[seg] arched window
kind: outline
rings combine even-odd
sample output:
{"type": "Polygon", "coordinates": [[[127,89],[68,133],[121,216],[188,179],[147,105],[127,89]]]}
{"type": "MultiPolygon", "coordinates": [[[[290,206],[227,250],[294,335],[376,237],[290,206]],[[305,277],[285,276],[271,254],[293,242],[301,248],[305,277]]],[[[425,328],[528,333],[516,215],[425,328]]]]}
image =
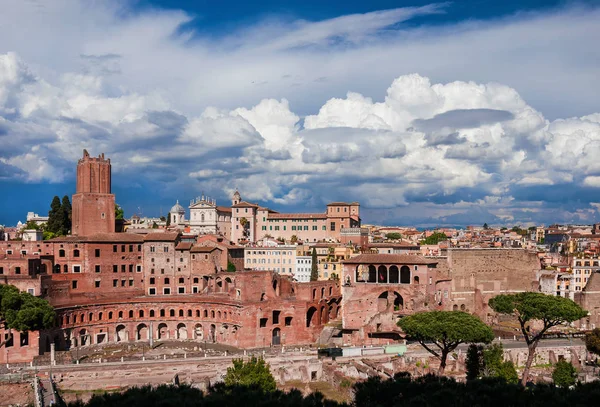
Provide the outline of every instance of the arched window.
{"type": "Polygon", "coordinates": [[[211,312],[211,316],[214,320],[215,316],[215,312],[213,309],[211,312]]]}
{"type": "Polygon", "coordinates": [[[98,316],[98,320],[102,320],[103,318],[103,312],[99,312],[98,316]]]}
{"type": "Polygon", "coordinates": [[[179,311],[179,317],[184,317],[184,312],[181,308],[179,311]]]}
{"type": "Polygon", "coordinates": [[[134,316],[134,312],[135,311],[131,310],[129,312],[129,318],[133,318],[134,316]]]}
{"type": "Polygon", "coordinates": [[[59,252],[59,257],[65,257],[65,251],[64,249],[60,249],[59,252]]]}
{"type": "Polygon", "coordinates": [[[76,248],[73,252],[73,257],[79,257],[80,255],[80,251],[77,249],[76,248]]]}
{"type": "Polygon", "coordinates": [[[205,222],[205,215],[203,212],[201,215],[201,222],[205,222]]]}
{"type": "Polygon", "coordinates": [[[93,313],[89,313],[89,321],[91,322],[93,319],[93,313]]]}
{"type": "Polygon", "coordinates": [[[413,281],[415,285],[418,285],[420,281],[418,276],[414,276],[413,281]]]}
{"type": "Polygon", "coordinates": [[[151,317],[155,317],[155,312],[154,310],[150,310],[149,315],[151,317]]]}
{"type": "Polygon", "coordinates": [[[139,310],[139,314],[138,312],[139,318],[143,318],[144,316],[144,312],[143,310],[139,310]]]}
{"type": "Polygon", "coordinates": [[[170,311],[170,317],[175,317],[175,311],[176,310],[172,309],[170,311]]]}
{"type": "Polygon", "coordinates": [[[196,316],[198,319],[201,315],[201,314],[200,310],[196,310],[196,316]]]}
{"type": "Polygon", "coordinates": [[[108,314],[108,319],[111,320],[113,319],[113,313],[111,310],[108,314]]]}
{"type": "Polygon", "coordinates": [[[399,270],[397,266],[393,265],[389,268],[389,283],[391,284],[395,284],[399,283],[399,270]]]}
{"type": "Polygon", "coordinates": [[[410,268],[407,266],[402,266],[400,270],[400,283],[403,284],[410,284],[410,268]]]}
{"type": "Polygon", "coordinates": [[[165,317],[165,311],[166,310],[162,309],[160,311],[160,317],[165,317]]]}
{"type": "Polygon", "coordinates": [[[187,315],[188,317],[192,317],[192,310],[188,310],[187,315]]]}
{"type": "Polygon", "coordinates": [[[118,318],[123,318],[123,311],[119,311],[118,316],[118,318]]]}
{"type": "Polygon", "coordinates": [[[204,310],[204,317],[207,318],[208,318],[208,311],[206,310],[204,310]]]}

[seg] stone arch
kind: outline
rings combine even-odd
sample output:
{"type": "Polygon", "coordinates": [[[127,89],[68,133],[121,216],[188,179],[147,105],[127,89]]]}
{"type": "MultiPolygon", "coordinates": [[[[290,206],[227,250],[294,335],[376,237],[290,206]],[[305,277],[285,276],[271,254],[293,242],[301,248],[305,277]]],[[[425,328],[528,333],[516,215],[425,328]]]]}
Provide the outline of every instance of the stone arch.
{"type": "Polygon", "coordinates": [[[404,300],[402,296],[397,292],[394,292],[394,304],[393,302],[394,307],[394,311],[400,311],[404,310],[404,300]]]}
{"type": "Polygon", "coordinates": [[[203,328],[201,324],[196,324],[194,328],[194,339],[198,340],[202,340],[204,339],[204,335],[203,328]]]}
{"type": "Polygon", "coordinates": [[[221,278],[218,278],[216,281],[216,289],[218,292],[222,292],[223,290],[223,282],[221,278]]]}
{"type": "Polygon", "coordinates": [[[382,283],[387,283],[388,281],[388,270],[386,266],[384,265],[380,265],[377,270],[377,282],[382,283]]]}
{"type": "Polygon", "coordinates": [[[463,311],[465,311],[466,307],[465,304],[461,304],[460,306],[460,310],[463,311]]]}
{"type": "Polygon", "coordinates": [[[453,306],[453,311],[457,311],[458,310],[458,306],[459,305],[455,304],[453,306]]]}
{"type": "Polygon", "coordinates": [[[314,318],[315,320],[315,314],[317,311],[318,310],[314,307],[310,307],[307,311],[306,318],[306,327],[310,327],[315,324],[314,318]]]}
{"type": "Polygon", "coordinates": [[[410,269],[409,267],[405,265],[406,266],[402,266],[400,270],[400,283],[403,284],[410,284],[410,269]]]}
{"type": "Polygon", "coordinates": [[[394,284],[400,283],[399,282],[399,270],[397,266],[396,265],[392,265],[389,269],[389,274],[388,278],[389,278],[388,282],[394,284]]]}
{"type": "Polygon", "coordinates": [[[379,296],[377,300],[377,308],[378,312],[385,312],[387,309],[389,304],[388,299],[388,295],[389,295],[388,291],[383,291],[379,296]]]}
{"type": "MultiPolygon", "coordinates": [[[[149,330],[147,325],[143,323],[137,325],[136,330],[136,340],[140,341],[149,339],[149,330]]],[[[160,331],[160,327],[159,325],[159,329],[160,331]]]]}
{"type": "Polygon", "coordinates": [[[157,332],[157,339],[162,340],[169,339],[169,334],[168,327],[166,323],[161,323],[158,325],[157,332]]]}
{"type": "Polygon", "coordinates": [[[377,270],[375,266],[373,265],[369,265],[368,268],[368,278],[367,282],[372,283],[376,283],[377,281],[377,270]]]}
{"type": "Polygon", "coordinates": [[[216,343],[216,326],[215,324],[211,324],[209,330],[209,341],[213,343],[216,343]]]}
{"type": "Polygon", "coordinates": [[[278,328],[274,328],[272,332],[272,345],[280,345],[281,343],[281,329],[277,327],[278,328]]]}
{"type": "Polygon", "coordinates": [[[319,317],[319,324],[321,325],[326,323],[327,321],[327,309],[323,304],[320,308],[319,317]]]}
{"type": "Polygon", "coordinates": [[[116,328],[115,341],[118,342],[122,342],[127,341],[128,337],[125,325],[121,324],[118,324],[116,328]]]}
{"type": "Polygon", "coordinates": [[[185,340],[188,339],[188,334],[186,325],[183,323],[179,323],[177,326],[177,339],[181,340],[185,340]]]}

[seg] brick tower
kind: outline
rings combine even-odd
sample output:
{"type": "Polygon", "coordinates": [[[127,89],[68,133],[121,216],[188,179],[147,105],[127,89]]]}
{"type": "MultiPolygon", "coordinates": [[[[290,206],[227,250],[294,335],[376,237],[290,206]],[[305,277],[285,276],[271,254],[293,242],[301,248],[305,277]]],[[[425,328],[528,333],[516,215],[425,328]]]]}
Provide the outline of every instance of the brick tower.
{"type": "Polygon", "coordinates": [[[111,192],[111,168],[110,159],[105,159],[103,154],[96,158],[90,156],[88,152],[84,150],[82,159],[78,160],[76,192],[72,198],[72,235],[79,236],[91,235],[97,233],[115,233],[115,196],[111,192]]]}

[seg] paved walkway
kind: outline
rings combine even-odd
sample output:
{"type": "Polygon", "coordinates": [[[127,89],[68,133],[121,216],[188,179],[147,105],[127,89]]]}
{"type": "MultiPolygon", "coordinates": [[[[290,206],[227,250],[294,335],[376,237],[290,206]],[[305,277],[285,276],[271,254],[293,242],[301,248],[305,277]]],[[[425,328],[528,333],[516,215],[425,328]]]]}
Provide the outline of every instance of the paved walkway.
{"type": "Polygon", "coordinates": [[[56,402],[54,394],[51,383],[49,378],[40,378],[40,382],[42,393],[42,407],[53,406],[56,402]]]}

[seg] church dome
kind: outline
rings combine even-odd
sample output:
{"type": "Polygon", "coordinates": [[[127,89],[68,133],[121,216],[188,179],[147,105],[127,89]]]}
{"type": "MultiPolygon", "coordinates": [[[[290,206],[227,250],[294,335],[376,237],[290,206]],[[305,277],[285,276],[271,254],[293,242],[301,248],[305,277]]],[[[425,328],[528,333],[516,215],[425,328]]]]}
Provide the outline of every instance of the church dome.
{"type": "Polygon", "coordinates": [[[172,208],[171,207],[170,213],[185,213],[185,209],[179,204],[178,199],[176,203],[172,208]]]}

